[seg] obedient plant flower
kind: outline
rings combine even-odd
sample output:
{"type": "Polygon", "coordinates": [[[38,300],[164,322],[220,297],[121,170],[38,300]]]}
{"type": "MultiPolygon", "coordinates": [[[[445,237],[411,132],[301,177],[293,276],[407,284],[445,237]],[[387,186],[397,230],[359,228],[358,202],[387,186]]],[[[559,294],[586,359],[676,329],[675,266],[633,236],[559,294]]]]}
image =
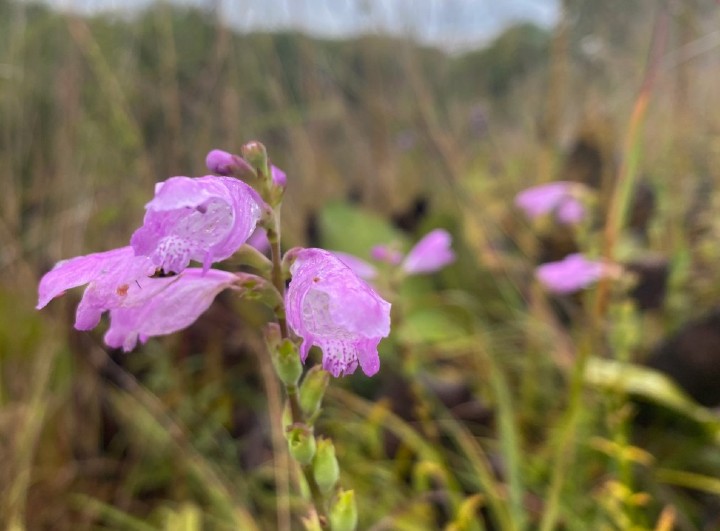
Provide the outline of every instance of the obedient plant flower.
{"type": "Polygon", "coordinates": [[[578,252],[567,256],[562,260],[543,264],[536,268],[536,277],[545,287],[548,291],[558,294],[570,294],[590,286],[604,276],[615,277],[621,272],[619,266],[599,261],[589,260],[578,252]]]}
{"type": "Polygon", "coordinates": [[[228,258],[247,240],[254,230],[262,214],[262,201],[256,192],[246,184],[236,179],[227,177],[206,176],[197,178],[174,177],[156,185],[155,197],[146,206],[146,213],[143,226],[132,235],[131,244],[137,254],[149,256],[155,265],[166,273],[182,271],[193,260],[201,262],[205,271],[215,262],[228,258]]]}
{"type": "Polygon", "coordinates": [[[109,310],[111,323],[105,337],[106,343],[112,347],[121,347],[127,351],[133,349],[139,338],[143,343],[148,337],[169,334],[189,326],[211,303],[217,294],[238,280],[235,274],[214,270],[204,272],[200,269],[190,268],[175,276],[158,278],[151,278],[156,268],[147,256],[136,256],[133,249],[129,246],[109,251],[82,256],[60,262],[40,280],[38,309],[42,309],[53,299],[69,289],[88,284],[77,309],[75,327],[79,330],[90,330],[98,324],[103,313],[109,310]]]}
{"type": "Polygon", "coordinates": [[[286,296],[287,323],[302,340],[301,358],[304,362],[312,345],[318,346],[323,352],[323,368],[336,377],[353,373],[359,364],[365,374],[372,377],[379,369],[379,357],[377,347],[381,339],[388,336],[390,329],[390,304],[383,299],[336,256],[325,250],[311,248],[296,250],[294,263],[290,267],[292,278],[286,296]]]}
{"type": "Polygon", "coordinates": [[[148,337],[166,335],[188,327],[210,306],[217,294],[235,283],[239,279],[235,274],[213,269],[207,271],[197,268],[187,268],[177,276],[157,278],[145,278],[129,285],[125,298],[121,304],[110,309],[110,326],[105,336],[105,341],[108,346],[129,351],[135,347],[138,340],[144,344],[148,337]]]}
{"type": "Polygon", "coordinates": [[[97,325],[103,312],[111,308],[119,307],[127,297],[130,287],[138,281],[152,275],[156,268],[148,257],[136,255],[130,246],[109,251],[82,256],[58,262],[53,269],[44,275],[39,284],[39,299],[36,309],[44,308],[53,298],[63,294],[66,290],[88,284],[77,309],[75,327],[79,330],[89,330],[97,325]]]}
{"type": "Polygon", "coordinates": [[[565,181],[558,181],[529,188],[518,194],[515,199],[515,204],[531,219],[536,219],[544,215],[553,213],[558,222],[564,224],[573,224],[581,222],[586,217],[586,208],[578,197],[582,188],[582,184],[565,181]]]}
{"type": "Polygon", "coordinates": [[[435,229],[429,233],[424,237],[409,251],[401,265],[402,269],[408,274],[431,273],[437,271],[455,261],[455,255],[451,247],[452,237],[445,229],[435,229]]]}

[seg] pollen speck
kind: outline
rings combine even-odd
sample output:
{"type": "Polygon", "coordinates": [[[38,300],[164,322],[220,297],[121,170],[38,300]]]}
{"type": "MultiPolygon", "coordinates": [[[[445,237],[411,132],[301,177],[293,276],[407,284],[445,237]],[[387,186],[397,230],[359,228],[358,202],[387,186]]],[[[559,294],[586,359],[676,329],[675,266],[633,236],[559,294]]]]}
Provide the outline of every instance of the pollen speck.
{"type": "Polygon", "coordinates": [[[123,297],[127,295],[129,289],[129,285],[127,284],[123,284],[117,287],[116,291],[117,295],[123,297]]]}

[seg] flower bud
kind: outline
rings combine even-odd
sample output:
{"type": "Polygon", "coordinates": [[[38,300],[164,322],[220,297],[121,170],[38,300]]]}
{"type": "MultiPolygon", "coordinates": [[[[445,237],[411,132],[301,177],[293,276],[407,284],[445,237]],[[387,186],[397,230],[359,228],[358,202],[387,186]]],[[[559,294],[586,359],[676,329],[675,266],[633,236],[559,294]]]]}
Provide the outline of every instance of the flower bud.
{"type": "Polygon", "coordinates": [[[210,171],[219,175],[241,177],[256,173],[245,160],[238,156],[222,150],[215,149],[209,152],[206,158],[206,166],[210,171]]]}
{"type": "Polygon", "coordinates": [[[271,167],[271,174],[272,180],[274,185],[282,188],[286,188],[287,180],[286,173],[277,167],[273,165],[271,167]]]}
{"type": "Polygon", "coordinates": [[[317,449],[313,464],[313,470],[316,481],[321,491],[325,494],[329,493],[335,486],[339,477],[339,467],[335,452],[334,445],[330,439],[321,438],[317,443],[317,449]]]}
{"type": "Polygon", "coordinates": [[[307,465],[311,463],[316,451],[316,445],[314,436],[311,429],[302,424],[295,424],[290,426],[287,432],[289,451],[293,458],[302,465],[307,465]]]}
{"type": "Polygon", "coordinates": [[[357,508],[353,490],[341,492],[330,512],[330,519],[332,531],[352,531],[356,530],[358,517],[357,508]]]}
{"type": "Polygon", "coordinates": [[[266,148],[263,144],[257,141],[251,141],[242,146],[241,151],[244,158],[256,171],[264,176],[268,177],[268,161],[266,148]]]}
{"type": "Polygon", "coordinates": [[[295,386],[298,382],[303,370],[299,357],[296,345],[290,339],[284,339],[272,353],[272,359],[276,372],[283,383],[287,386],[295,386]]]}
{"type": "Polygon", "coordinates": [[[300,389],[300,403],[302,411],[308,418],[313,416],[319,411],[325,391],[329,383],[330,373],[322,369],[318,366],[314,366],[307,374],[303,380],[300,389]]]}
{"type": "Polygon", "coordinates": [[[285,431],[289,430],[293,422],[291,408],[288,402],[286,402],[282,414],[281,421],[283,428],[285,431]]]}

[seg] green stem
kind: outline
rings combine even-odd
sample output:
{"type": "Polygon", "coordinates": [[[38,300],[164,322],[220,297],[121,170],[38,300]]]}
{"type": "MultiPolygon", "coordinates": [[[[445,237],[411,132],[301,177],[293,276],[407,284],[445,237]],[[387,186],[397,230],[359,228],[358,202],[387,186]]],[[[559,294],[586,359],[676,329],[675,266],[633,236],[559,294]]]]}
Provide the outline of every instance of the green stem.
{"type": "Polygon", "coordinates": [[[558,442],[553,455],[552,475],[547,500],[546,508],[540,526],[540,531],[552,531],[555,527],[559,515],[561,496],[567,473],[573,461],[575,450],[576,431],[582,411],[582,399],[584,383],[584,375],[591,350],[592,341],[589,337],[580,347],[575,363],[570,386],[569,406],[562,424],[558,442]]]}
{"type": "MultiPolygon", "coordinates": [[[[285,295],[285,282],[282,269],[282,259],[280,243],[280,211],[279,206],[275,209],[272,225],[267,231],[271,249],[272,269],[272,282],[284,301],[285,295]]],[[[313,504],[322,528],[327,531],[331,529],[326,507],[326,503],[315,478],[312,465],[302,465],[301,469],[310,491],[313,504]]],[[[289,404],[293,424],[300,424],[307,425],[307,421],[300,406],[297,385],[284,385],[289,404]]],[[[276,310],[276,315],[282,338],[287,339],[289,335],[284,306],[276,310]]]]}

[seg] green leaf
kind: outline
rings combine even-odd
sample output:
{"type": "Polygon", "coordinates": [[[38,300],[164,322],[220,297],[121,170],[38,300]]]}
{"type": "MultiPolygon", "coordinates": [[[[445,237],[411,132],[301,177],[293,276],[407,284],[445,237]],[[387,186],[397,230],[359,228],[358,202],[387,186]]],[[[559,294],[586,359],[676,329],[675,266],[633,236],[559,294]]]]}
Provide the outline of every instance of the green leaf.
{"type": "Polygon", "coordinates": [[[372,247],[379,244],[388,244],[396,242],[405,248],[407,242],[405,236],[379,215],[342,202],[333,202],[326,205],[320,212],[320,223],[322,246],[328,249],[340,251],[352,254],[362,258],[369,258],[372,247]]]}
{"type": "Polygon", "coordinates": [[[633,364],[598,358],[590,358],[588,362],[585,373],[585,382],[596,387],[612,391],[636,395],[678,412],[708,428],[720,443],[720,420],[709,410],[695,402],[682,391],[673,381],[663,374],[652,369],[633,364]]]}
{"type": "Polygon", "coordinates": [[[461,309],[450,307],[429,307],[411,311],[401,323],[397,332],[399,339],[404,342],[412,344],[420,344],[435,343],[468,335],[465,311],[461,309]]]}

